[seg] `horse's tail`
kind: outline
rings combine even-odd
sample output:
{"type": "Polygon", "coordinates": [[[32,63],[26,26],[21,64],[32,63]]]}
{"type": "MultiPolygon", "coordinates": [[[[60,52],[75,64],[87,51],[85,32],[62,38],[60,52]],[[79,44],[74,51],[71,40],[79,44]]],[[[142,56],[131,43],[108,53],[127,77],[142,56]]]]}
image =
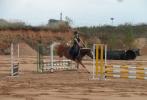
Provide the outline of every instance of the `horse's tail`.
{"type": "Polygon", "coordinates": [[[63,57],[64,45],[61,44],[57,46],[57,55],[61,57],[63,57]]]}

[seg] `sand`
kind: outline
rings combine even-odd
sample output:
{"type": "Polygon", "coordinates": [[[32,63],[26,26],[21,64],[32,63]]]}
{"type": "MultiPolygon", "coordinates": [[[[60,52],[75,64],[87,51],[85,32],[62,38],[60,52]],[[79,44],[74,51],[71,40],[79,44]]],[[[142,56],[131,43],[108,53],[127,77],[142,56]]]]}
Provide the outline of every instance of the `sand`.
{"type": "MultiPolygon", "coordinates": [[[[87,73],[86,73],[85,69],[82,68],[78,71],[74,70],[66,71],[56,71],[53,73],[48,72],[42,73],[37,73],[36,70],[36,57],[33,57],[21,58],[20,62],[21,62],[19,70],[19,75],[14,77],[10,76],[10,73],[9,56],[0,56],[0,100],[125,100],[146,100],[147,98],[147,80],[125,79],[118,79],[96,80],[91,80],[91,74],[87,73]]],[[[108,63],[113,63],[111,64],[120,63],[127,63],[136,64],[138,63],[145,66],[147,63],[146,57],[143,57],[146,59],[139,61],[141,60],[133,61],[108,61],[108,63]]],[[[92,71],[92,60],[87,60],[89,61],[84,61],[85,65],[86,65],[88,70],[92,71]]]]}

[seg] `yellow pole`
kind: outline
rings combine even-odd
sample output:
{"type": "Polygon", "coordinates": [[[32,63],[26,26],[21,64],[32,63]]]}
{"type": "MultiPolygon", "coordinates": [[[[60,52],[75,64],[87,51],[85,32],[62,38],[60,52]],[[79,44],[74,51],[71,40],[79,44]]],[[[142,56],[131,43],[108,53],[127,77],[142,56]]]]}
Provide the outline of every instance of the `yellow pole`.
{"type": "Polygon", "coordinates": [[[102,45],[101,43],[100,54],[100,75],[102,79],[103,77],[103,71],[104,73],[103,68],[104,70],[103,66],[104,68],[104,53],[103,55],[104,51],[103,53],[104,47],[103,43],[102,45]]]}
{"type": "Polygon", "coordinates": [[[98,65],[99,61],[99,46],[100,45],[96,44],[96,70],[95,68],[96,73],[96,77],[98,77],[99,69],[99,63],[98,65]]]}

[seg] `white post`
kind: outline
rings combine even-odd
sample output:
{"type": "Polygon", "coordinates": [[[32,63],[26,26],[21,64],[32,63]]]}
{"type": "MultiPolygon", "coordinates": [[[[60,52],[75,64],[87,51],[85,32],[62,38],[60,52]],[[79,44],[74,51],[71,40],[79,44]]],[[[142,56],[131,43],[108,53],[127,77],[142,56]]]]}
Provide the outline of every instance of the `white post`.
{"type": "Polygon", "coordinates": [[[20,55],[20,47],[18,42],[17,47],[17,63],[19,67],[20,61],[19,62],[20,55]]]}
{"type": "Polygon", "coordinates": [[[17,52],[18,62],[19,60],[20,54],[20,50],[19,47],[20,49],[19,44],[18,42],[17,49],[18,49],[17,52]]]}
{"type": "Polygon", "coordinates": [[[95,79],[95,44],[93,44],[93,79],[95,79]]]}
{"type": "Polygon", "coordinates": [[[50,53],[51,57],[51,69],[55,68],[54,67],[53,63],[54,65],[54,46],[59,45],[57,44],[61,44],[56,42],[52,44],[50,50],[51,55],[50,53]]]}
{"type": "Polygon", "coordinates": [[[13,65],[14,61],[13,54],[13,43],[11,43],[11,76],[13,76],[13,65]]]}
{"type": "Polygon", "coordinates": [[[14,53],[14,45],[15,44],[11,43],[11,76],[17,75],[15,74],[17,73],[18,75],[18,72],[13,71],[17,69],[19,68],[19,44],[17,44],[17,56],[15,58],[14,53]],[[16,62],[17,60],[17,64],[16,66],[16,62]],[[16,58],[18,59],[15,59],[16,58]]]}
{"type": "Polygon", "coordinates": [[[51,45],[50,54],[51,52],[51,70],[53,67],[53,55],[54,57],[53,52],[53,45],[51,45]]]}
{"type": "MultiPolygon", "coordinates": [[[[105,57],[104,60],[105,58],[104,67],[104,71],[106,70],[107,62],[107,45],[105,45],[104,49],[105,47],[105,57]]],[[[104,80],[106,80],[106,79],[105,75],[106,77],[105,71],[104,73],[103,77],[104,75],[104,80]]]]}
{"type": "Polygon", "coordinates": [[[107,64],[107,45],[105,45],[105,67],[107,64]]]}

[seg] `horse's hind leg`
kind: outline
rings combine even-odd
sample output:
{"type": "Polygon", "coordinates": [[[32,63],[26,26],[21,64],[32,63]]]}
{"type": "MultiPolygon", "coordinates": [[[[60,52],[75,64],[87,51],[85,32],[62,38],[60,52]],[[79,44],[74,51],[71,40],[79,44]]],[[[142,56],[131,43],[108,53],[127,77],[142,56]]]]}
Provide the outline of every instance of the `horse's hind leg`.
{"type": "MultiPolygon", "coordinates": [[[[74,60],[76,61],[76,67],[78,72],[80,72],[79,69],[79,64],[81,64],[83,66],[78,60],[74,60]]],[[[85,65],[84,68],[86,68],[85,65]]]]}
{"type": "Polygon", "coordinates": [[[76,67],[78,71],[79,68],[79,63],[76,59],[76,67]]]}
{"type": "Polygon", "coordinates": [[[77,71],[79,68],[79,63],[77,63],[77,71]]]}

